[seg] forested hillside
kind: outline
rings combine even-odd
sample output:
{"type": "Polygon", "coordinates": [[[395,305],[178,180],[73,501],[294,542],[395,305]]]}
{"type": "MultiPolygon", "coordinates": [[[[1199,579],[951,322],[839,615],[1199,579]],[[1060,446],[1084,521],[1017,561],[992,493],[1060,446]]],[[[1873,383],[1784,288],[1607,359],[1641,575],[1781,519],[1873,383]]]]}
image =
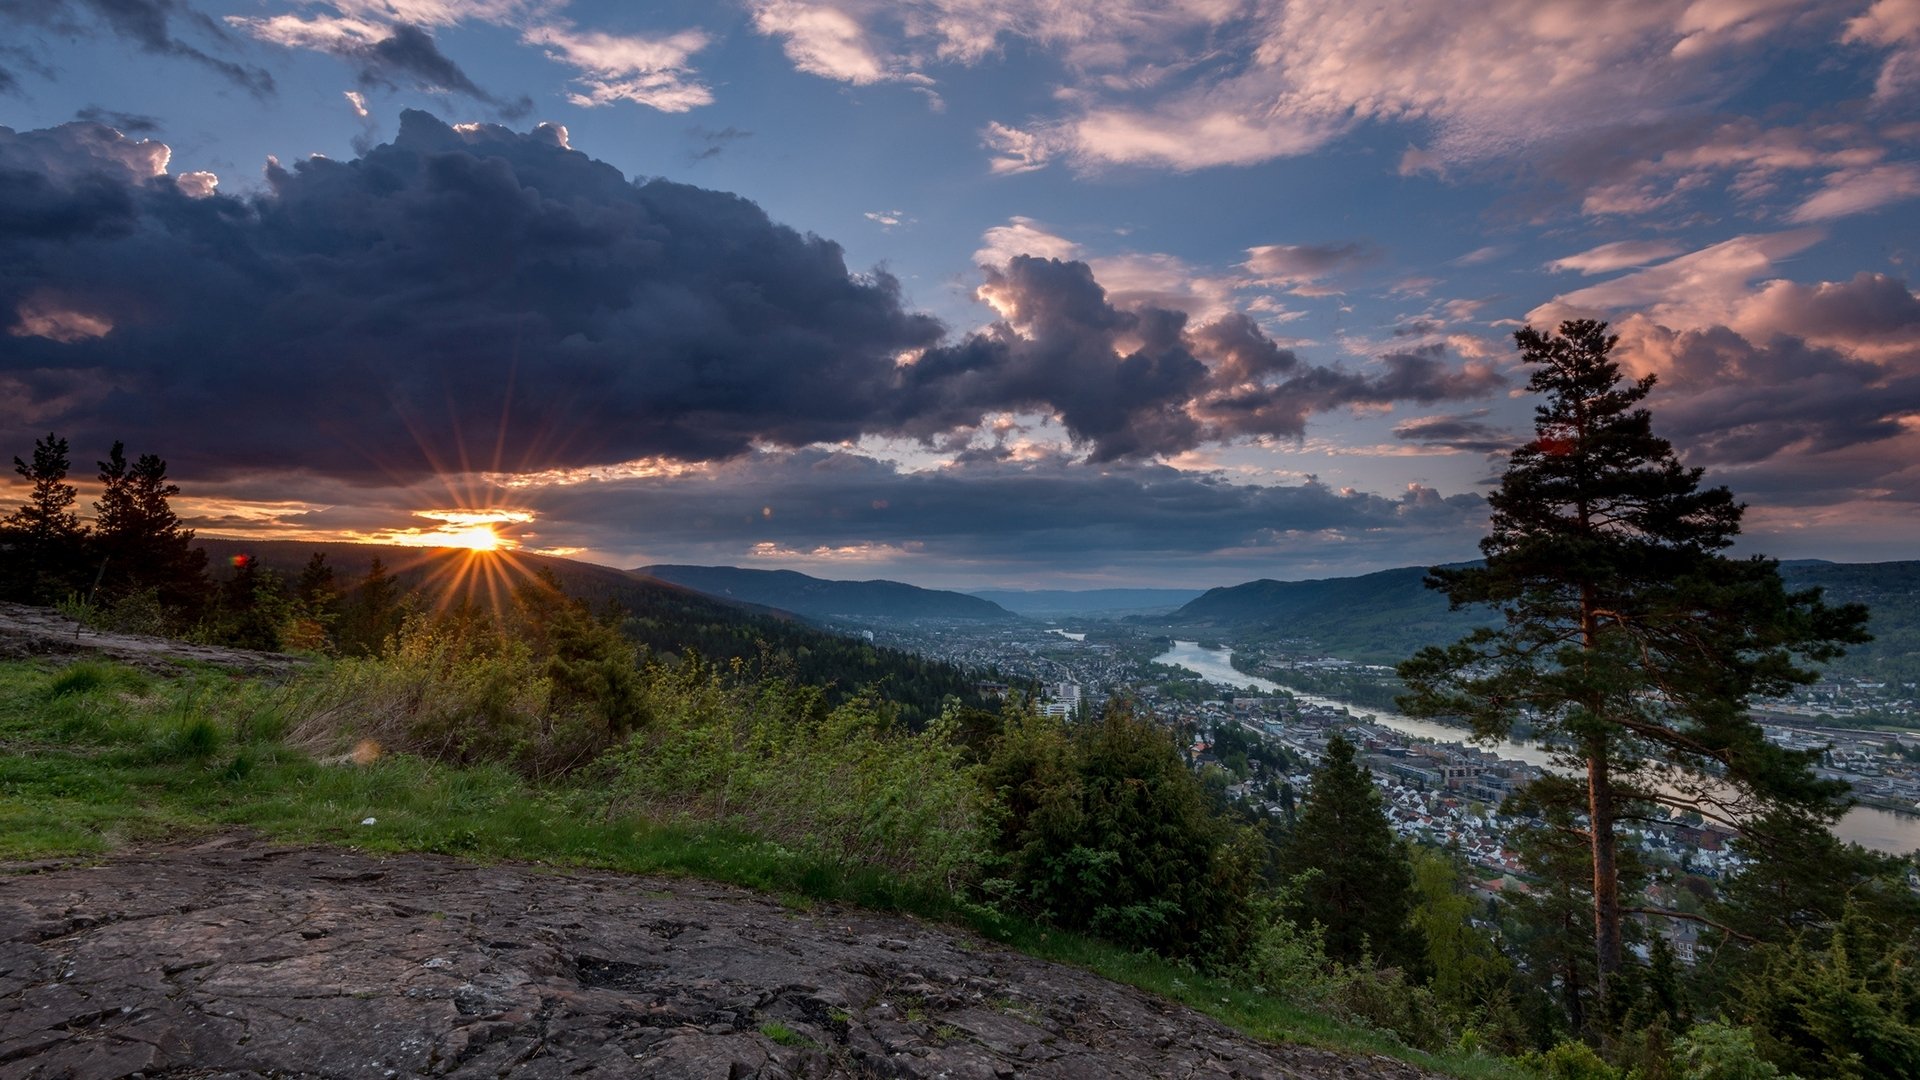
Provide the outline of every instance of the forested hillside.
{"type": "Polygon", "coordinates": [[[217,577],[231,574],[235,557],[245,555],[288,580],[298,577],[316,554],[324,555],[342,597],[350,606],[378,560],[390,579],[426,607],[486,606],[509,601],[515,590],[549,573],[563,591],[602,613],[618,615],[622,633],[660,656],[675,656],[692,649],[711,660],[741,659],[787,665],[803,683],[831,686],[835,702],[863,687],[875,686],[902,706],[906,718],[915,723],[936,714],[949,696],[973,703],[972,675],[950,665],[830,632],[771,608],[716,598],[682,586],[575,560],[516,552],[478,553],[455,549],[283,541],[251,542],[203,539],[217,577]]]}
{"type": "Polygon", "coordinates": [[[894,618],[1011,619],[1014,614],[989,601],[962,593],[924,588],[889,580],[842,581],[818,578],[790,570],[765,570],[718,566],[662,565],[639,567],[631,573],[683,586],[713,596],[766,606],[817,618],[840,616],[876,616],[894,618]]]}
{"type": "MultiPolygon", "coordinates": [[[[1259,580],[1209,591],[1168,616],[1140,618],[1134,621],[1247,640],[1302,639],[1329,653],[1365,662],[1394,663],[1426,645],[1451,641],[1489,620],[1472,609],[1451,612],[1443,595],[1425,587],[1426,567],[1405,567],[1353,577],[1298,581],[1259,580]]],[[[1911,681],[1920,676],[1920,561],[1849,564],[1804,560],[1782,563],[1781,573],[1790,588],[1821,587],[1828,602],[1860,602],[1870,607],[1869,631],[1875,639],[1825,666],[1832,673],[1911,681]]]]}

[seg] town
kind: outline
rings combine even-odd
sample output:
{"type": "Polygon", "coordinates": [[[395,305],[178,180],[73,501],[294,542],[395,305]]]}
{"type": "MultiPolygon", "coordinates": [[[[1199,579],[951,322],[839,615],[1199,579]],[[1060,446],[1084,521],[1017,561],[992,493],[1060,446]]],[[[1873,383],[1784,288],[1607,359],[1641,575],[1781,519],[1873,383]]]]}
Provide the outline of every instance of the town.
{"type": "MultiPolygon", "coordinates": [[[[1222,797],[1256,816],[1291,815],[1331,734],[1339,731],[1355,744],[1376,781],[1395,831],[1412,842],[1456,851],[1474,871],[1474,889],[1486,896],[1530,887],[1509,837],[1522,823],[1500,812],[1504,800],[1552,767],[1551,749],[1527,742],[1523,730],[1496,750],[1473,743],[1467,731],[1399,717],[1390,710],[1400,688],[1389,667],[1326,656],[1304,641],[1268,642],[1231,657],[1238,683],[1207,681],[1194,671],[1159,661],[1176,645],[1164,630],[1130,623],[1067,620],[1065,625],[865,618],[845,621],[871,640],[995,674],[982,688],[998,693],[1026,688],[1053,715],[1077,715],[1120,693],[1182,736],[1191,765],[1210,778],[1222,797]]],[[[1903,855],[1920,845],[1920,732],[1827,726],[1814,720],[1887,714],[1918,722],[1912,688],[1821,682],[1789,700],[1767,703],[1762,725],[1769,739],[1788,748],[1822,751],[1818,775],[1847,782],[1860,805],[1835,830],[1844,838],[1903,855]]],[[[1650,899],[1672,910],[1693,910],[1716,882],[1742,865],[1730,831],[1688,814],[1630,827],[1652,873],[1650,899]]],[[[1682,959],[1691,956],[1692,924],[1671,927],[1671,942],[1682,959]]]]}

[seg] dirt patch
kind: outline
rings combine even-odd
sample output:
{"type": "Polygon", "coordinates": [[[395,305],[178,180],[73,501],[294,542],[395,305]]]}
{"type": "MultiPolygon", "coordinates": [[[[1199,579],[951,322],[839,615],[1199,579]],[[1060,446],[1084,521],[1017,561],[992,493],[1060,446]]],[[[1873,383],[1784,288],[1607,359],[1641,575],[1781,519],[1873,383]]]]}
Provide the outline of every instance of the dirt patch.
{"type": "Polygon", "coordinates": [[[1195,1012],[1078,970],[1019,955],[953,929],[829,906],[801,911],[740,889],[684,880],[474,864],[426,855],[381,857],[224,837],[195,847],[116,857],[100,865],[0,864],[0,1078],[261,1075],[292,1077],[496,1076],[819,1077],[1126,1077],[1424,1078],[1431,1074],[1396,1061],[1254,1042],[1195,1012]]]}

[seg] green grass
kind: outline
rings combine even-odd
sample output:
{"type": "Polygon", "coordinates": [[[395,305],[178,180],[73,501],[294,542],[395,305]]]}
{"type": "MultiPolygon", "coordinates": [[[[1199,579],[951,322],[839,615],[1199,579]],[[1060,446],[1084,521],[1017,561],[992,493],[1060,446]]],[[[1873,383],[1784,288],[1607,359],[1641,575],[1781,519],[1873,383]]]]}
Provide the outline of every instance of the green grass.
{"type": "Polygon", "coordinates": [[[614,809],[590,781],[536,786],[501,766],[451,767],[398,755],[365,766],[325,765],[278,742],[293,689],[204,669],[165,679],[89,660],[60,668],[37,663],[0,662],[0,861],[100,855],[125,847],[242,827],[281,842],[343,845],[374,852],[438,852],[481,861],[508,860],[704,878],[770,892],[797,906],[828,900],[957,923],[1033,956],[1073,965],[1184,1003],[1256,1037],[1395,1057],[1470,1080],[1528,1076],[1512,1063],[1480,1054],[1421,1054],[1382,1034],[1342,1023],[1195,973],[1176,964],[959,902],[951,895],[911,886],[880,870],[836,863],[754,837],[712,828],[662,824],[614,809]]]}

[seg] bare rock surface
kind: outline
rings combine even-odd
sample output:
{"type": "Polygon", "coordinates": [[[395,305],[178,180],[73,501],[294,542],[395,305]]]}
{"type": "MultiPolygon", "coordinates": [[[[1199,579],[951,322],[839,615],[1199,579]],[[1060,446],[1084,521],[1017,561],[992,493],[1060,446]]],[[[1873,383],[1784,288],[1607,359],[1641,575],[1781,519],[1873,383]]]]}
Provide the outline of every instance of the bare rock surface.
{"type": "Polygon", "coordinates": [[[0,659],[22,659],[45,656],[97,655],[164,674],[183,662],[200,662],[257,674],[274,674],[290,671],[304,663],[299,658],[289,655],[190,643],[148,635],[95,630],[59,613],[56,609],[0,602],[0,659]]]}
{"type": "Polygon", "coordinates": [[[1057,1078],[1161,1077],[1420,1078],[1432,1075],[1401,1062],[1256,1042],[1188,1009],[1074,969],[1013,953],[951,928],[830,906],[799,910],[745,890],[696,881],[471,863],[427,855],[377,857],[339,849],[283,847],[232,835],[189,847],[118,856],[101,863],[0,864],[0,1078],[517,1076],[1057,1078]]]}

